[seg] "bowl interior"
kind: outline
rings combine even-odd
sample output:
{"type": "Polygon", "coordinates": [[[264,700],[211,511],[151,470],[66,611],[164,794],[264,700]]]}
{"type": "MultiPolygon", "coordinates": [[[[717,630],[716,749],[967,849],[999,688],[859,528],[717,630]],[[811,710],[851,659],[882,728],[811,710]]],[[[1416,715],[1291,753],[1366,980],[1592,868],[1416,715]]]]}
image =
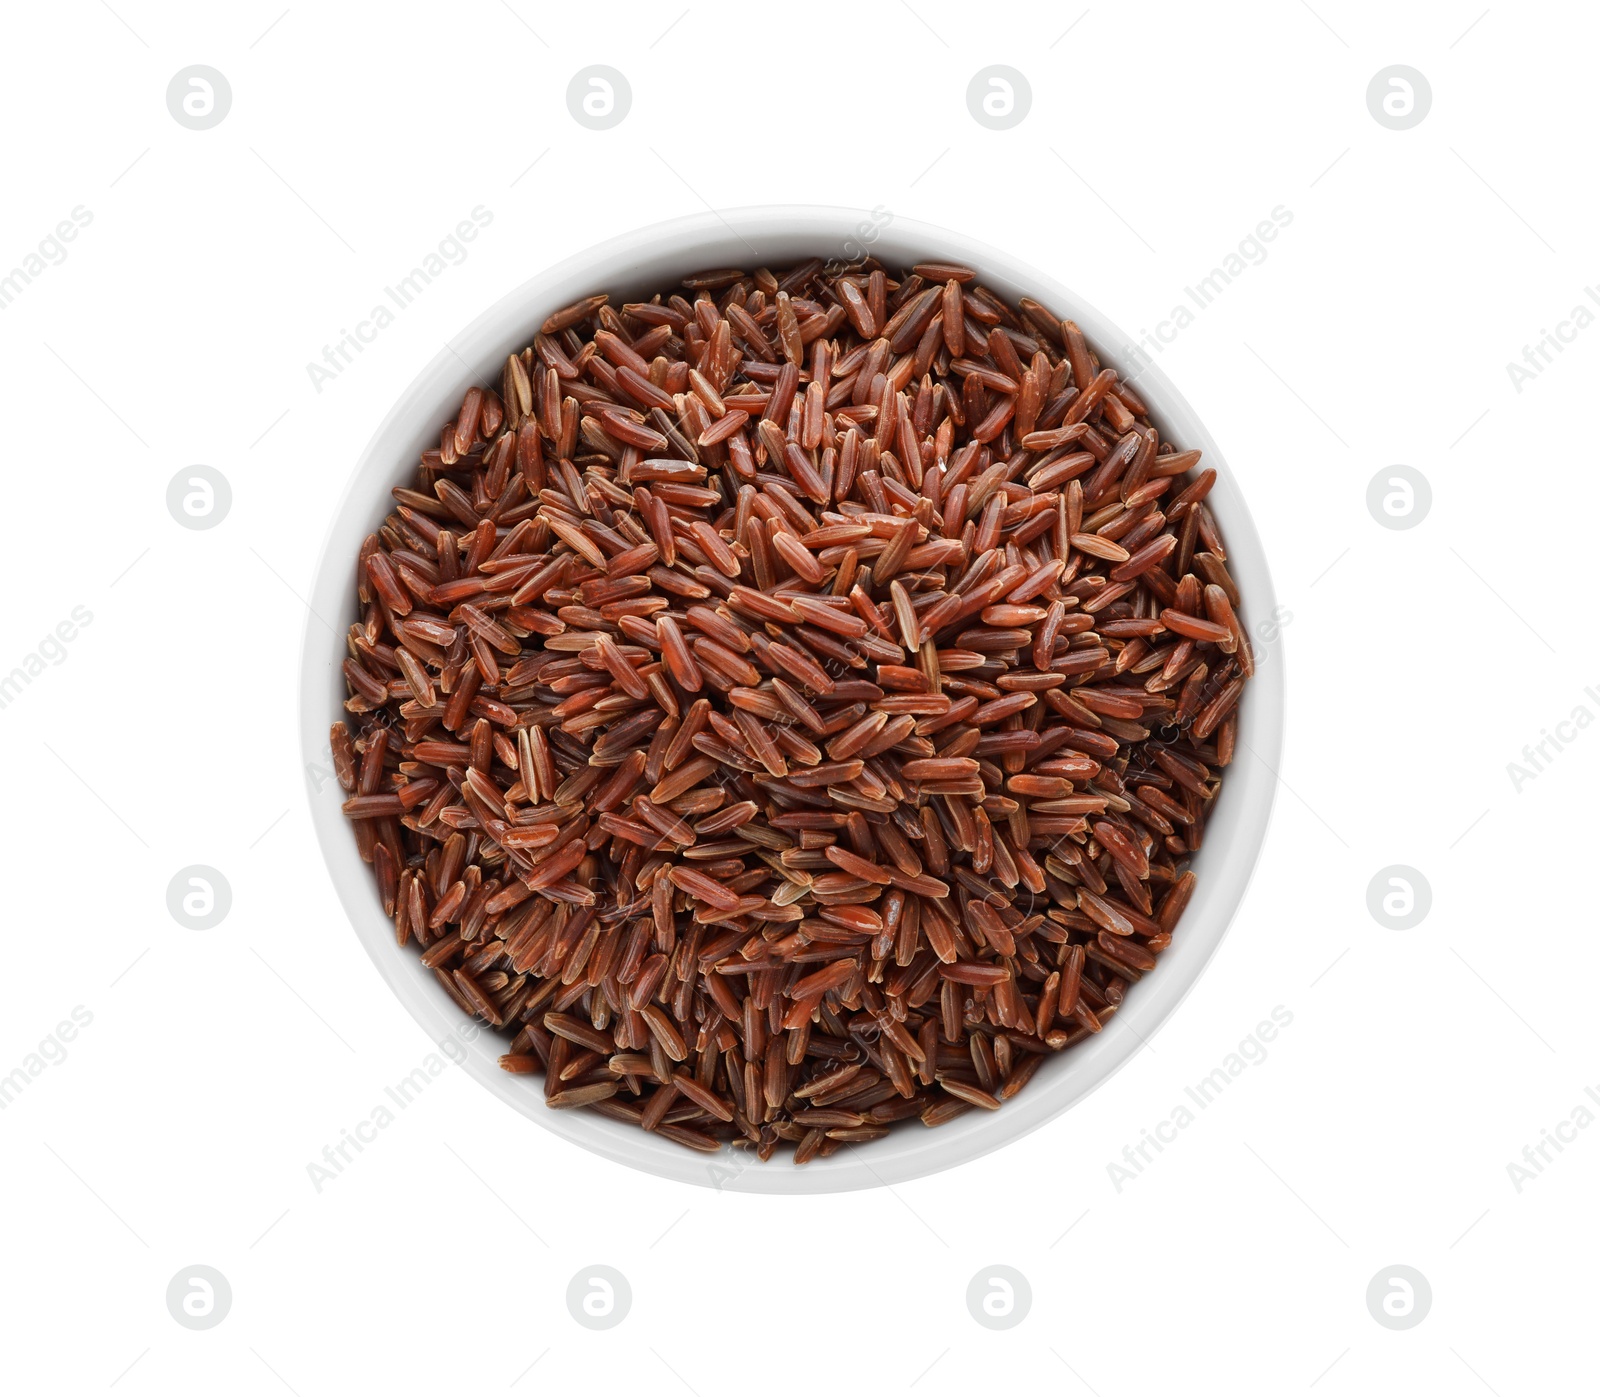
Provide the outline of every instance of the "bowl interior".
{"type": "MultiPolygon", "coordinates": [[[[933,1131],[908,1122],[881,1140],[848,1148],[799,1168],[776,1157],[765,1165],[734,1149],[709,1157],[591,1112],[550,1110],[543,1104],[542,1079],[509,1076],[496,1066],[505,1040],[486,1030],[474,1032],[411,948],[397,947],[369,868],[360,861],[335,781],[308,787],[315,829],[338,894],[361,941],[396,995],[436,1043],[449,1043],[464,1069],[504,1101],[560,1136],[615,1161],[692,1184],[754,1192],[825,1192],[896,1183],[969,1161],[1044,1124],[1106,1080],[1155,1032],[1191,987],[1217,947],[1245,890],[1264,837],[1275,787],[1283,720],[1283,665],[1278,645],[1258,648],[1258,671],[1241,702],[1237,759],[1228,772],[1196,859],[1197,890],[1157,970],[1135,986],[1105,1032],[1046,1060],[1027,1088],[998,1112],[973,1112],[933,1131]]],[[[420,457],[473,383],[496,384],[507,353],[523,349],[547,314],[588,294],[606,290],[615,304],[673,288],[683,275],[713,266],[780,266],[814,256],[850,261],[869,252],[893,268],[924,260],[951,260],[978,267],[983,283],[1012,303],[1025,294],[1077,321],[1104,363],[1134,377],[1164,438],[1201,452],[1220,476],[1210,498],[1243,599],[1241,613],[1247,627],[1272,613],[1275,601],[1264,554],[1252,521],[1216,445],[1159,367],[1129,362],[1121,350],[1131,340],[1056,280],[982,244],[932,226],[852,209],[769,208],[691,217],[631,232],[573,257],[512,291],[451,342],[408,388],[372,437],[333,520],[312,587],[312,611],[342,626],[357,615],[354,563],[360,544],[390,510],[392,486],[410,482],[420,457]]],[[[328,727],[344,715],[343,649],[319,622],[308,621],[301,673],[301,739],[308,770],[328,765],[328,727]]]]}

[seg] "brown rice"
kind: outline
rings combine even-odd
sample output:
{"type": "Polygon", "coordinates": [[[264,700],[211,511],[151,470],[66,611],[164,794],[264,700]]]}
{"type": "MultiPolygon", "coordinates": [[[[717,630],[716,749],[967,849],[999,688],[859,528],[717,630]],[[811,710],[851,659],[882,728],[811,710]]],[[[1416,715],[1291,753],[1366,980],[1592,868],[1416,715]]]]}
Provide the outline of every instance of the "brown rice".
{"type": "Polygon", "coordinates": [[[1013,308],[956,265],[826,267],[815,259],[782,272],[723,270],[685,279],[682,291],[616,307],[597,294],[551,316],[491,387],[473,386],[356,564],[361,613],[347,635],[348,725],[333,726],[333,756],[356,836],[402,944],[413,942],[451,1000],[506,1034],[505,1070],[543,1076],[550,1107],[587,1107],[701,1151],[735,1140],[765,1159],[786,1142],[800,1164],[918,1117],[927,1126],[1003,1105],[1050,1055],[1100,1031],[1172,939],[1196,880],[1187,869],[1236,741],[1237,706],[1254,664],[1197,452],[1163,443],[1137,390],[1100,362],[1078,328],[1027,297],[1013,308]]]}

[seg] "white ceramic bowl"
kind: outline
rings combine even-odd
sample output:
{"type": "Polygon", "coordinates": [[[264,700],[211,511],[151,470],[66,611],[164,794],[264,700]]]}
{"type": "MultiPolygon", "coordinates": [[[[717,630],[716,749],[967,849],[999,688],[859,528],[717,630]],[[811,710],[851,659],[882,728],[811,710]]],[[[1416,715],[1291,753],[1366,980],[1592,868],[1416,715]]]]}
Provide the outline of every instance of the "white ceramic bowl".
{"type": "MultiPolygon", "coordinates": [[[[984,283],[1011,302],[1027,294],[1079,324],[1105,363],[1131,374],[1165,438],[1202,453],[1220,477],[1209,499],[1226,541],[1246,624],[1259,625],[1276,607],[1266,559],[1253,523],[1212,438],[1158,367],[1126,364],[1119,352],[1130,339],[1056,279],[981,243],[933,226],[846,209],[771,207],[688,217],[626,233],[547,270],[511,292],[468,327],[405,389],[364,452],[332,521],[310,597],[314,613],[342,622],[355,618],[354,563],[360,544],[391,508],[390,487],[410,481],[421,451],[433,444],[470,384],[497,382],[506,355],[525,346],[548,313],[594,291],[609,291],[613,305],[671,288],[688,272],[717,266],[782,266],[813,256],[852,260],[866,248],[893,268],[932,259],[978,267],[984,283]]],[[[466,1046],[465,1069],[500,1100],[567,1141],[618,1162],[687,1183],[752,1192],[820,1193],[898,1183],[975,1159],[1047,1123],[1106,1081],[1175,1010],[1216,950],[1244,893],[1267,829],[1281,742],[1284,701],[1281,655],[1273,652],[1247,688],[1240,710],[1239,756],[1227,774],[1195,866],[1199,883],[1174,941],[1153,973],[1134,987],[1106,1031],[1045,1062],[1026,1089],[997,1112],[971,1112],[936,1130],[907,1122],[885,1137],[798,1168],[778,1157],[763,1165],[740,1150],[705,1156],[589,1111],[552,1111],[543,1104],[542,1079],[507,1075],[496,1066],[504,1040],[483,1031],[466,1046]]],[[[465,1020],[411,947],[398,948],[369,867],[360,861],[337,782],[311,793],[312,818],[334,885],[359,938],[397,997],[436,1043],[455,1037],[465,1020]]],[[[326,766],[329,725],[343,715],[342,644],[308,621],[300,682],[304,760],[326,766]]]]}

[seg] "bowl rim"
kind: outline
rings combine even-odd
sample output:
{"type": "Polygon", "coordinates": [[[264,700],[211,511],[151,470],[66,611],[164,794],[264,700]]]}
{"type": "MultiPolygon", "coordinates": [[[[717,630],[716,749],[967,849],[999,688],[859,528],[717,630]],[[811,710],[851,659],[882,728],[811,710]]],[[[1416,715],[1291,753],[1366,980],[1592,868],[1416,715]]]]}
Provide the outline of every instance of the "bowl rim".
{"type": "Polygon", "coordinates": [[[892,265],[943,259],[977,267],[985,284],[1012,302],[1025,293],[1079,324],[1103,362],[1134,380],[1164,438],[1200,451],[1219,476],[1209,501],[1222,533],[1247,624],[1274,615],[1276,599],[1262,542],[1221,451],[1178,389],[1148,356],[1133,368],[1130,337],[1051,274],[966,235],[876,209],[775,205],[695,214],[636,228],[567,257],[498,298],[419,371],[378,425],[351,472],[323,533],[302,637],[298,718],[312,822],[325,865],[352,928],[391,990],[435,1044],[490,1092],[557,1136],[617,1163],[697,1186],[757,1193],[828,1193],[903,1183],[975,1160],[1045,1125],[1111,1079],[1168,1020],[1200,979],[1237,913],[1261,856],[1275,798],[1284,725],[1285,681],[1281,632],[1257,650],[1257,670],[1240,704],[1239,751],[1211,815],[1195,893],[1159,971],[1133,988],[1105,1031],[1046,1061],[1027,1088],[997,1112],[972,1112],[936,1130],[917,1130],[908,1122],[884,1138],[799,1167],[777,1157],[763,1164],[736,1149],[705,1156],[592,1112],[550,1110],[532,1079],[505,1074],[496,1063],[505,1040],[460,1013],[410,948],[399,947],[342,811],[339,784],[327,778],[329,725],[342,714],[341,627],[329,643],[323,618],[354,617],[354,560],[361,541],[388,512],[388,487],[410,477],[419,454],[471,382],[493,382],[507,353],[522,347],[546,314],[597,290],[659,289],[691,271],[712,266],[759,266],[836,251],[846,261],[870,252],[892,265]]]}

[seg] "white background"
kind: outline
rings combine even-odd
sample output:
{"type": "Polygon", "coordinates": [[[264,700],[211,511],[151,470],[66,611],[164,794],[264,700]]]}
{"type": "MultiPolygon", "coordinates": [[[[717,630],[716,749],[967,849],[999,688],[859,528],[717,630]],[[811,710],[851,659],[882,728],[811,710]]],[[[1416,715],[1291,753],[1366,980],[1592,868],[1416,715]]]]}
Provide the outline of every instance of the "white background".
{"type": "Polygon", "coordinates": [[[79,1004],[94,1021],[0,1113],[5,1222],[0,1371],[14,1392],[526,1391],[555,1383],[715,1394],[826,1383],[938,1394],[1038,1384],[1055,1393],[1554,1392],[1590,1386],[1598,1130],[1586,1129],[1518,1192],[1506,1168],[1600,1086],[1589,843],[1599,734],[1587,729],[1518,792],[1506,766],[1600,686],[1591,607],[1594,329],[1517,392],[1506,369],[1596,283],[1592,16],[1579,7],[1452,4],[955,4],[663,5],[213,6],[81,1],[8,12],[2,272],[82,204],[93,222],[0,313],[9,548],[0,673],[20,664],[79,605],[94,619],[1,713],[9,850],[0,1075],[22,1064],[79,1004]],[[784,200],[875,207],[961,229],[1047,269],[1133,334],[1154,326],[1279,204],[1293,221],[1160,358],[1225,449],[1264,538],[1288,621],[1289,729],[1275,816],[1260,869],[1220,954],[1158,1039],[1095,1097],[1002,1154],[897,1189],[793,1200],[686,1189],[590,1157],[513,1114],[452,1069],[319,1194],[306,1169],[429,1052],[345,924],[311,835],[293,709],[304,595],[332,505],[380,416],[448,337],[536,270],[617,231],[681,213],[784,200]],[[305,368],[479,204],[493,221],[447,273],[319,394],[305,368]],[[1280,1004],[1294,1020],[1210,1108],[1119,1192],[1107,1169],[1280,1004]],[[629,1277],[632,1313],[607,1333],[579,1328],[563,1299],[571,1277],[598,1262],[629,1277]],[[963,1299],[976,1270],[999,1262],[1029,1278],[1032,1313],[1005,1333],[979,1327],[963,1299]],[[593,62],[626,74],[634,105],[614,130],[586,131],[567,113],[567,81],[593,62]],[[198,1262],[229,1278],[233,1309],[218,1328],[192,1333],[168,1316],[168,1280],[198,1262]],[[232,511],[211,531],[180,529],[164,503],[170,478],[202,462],[231,482],[232,511]],[[1034,94],[1026,120],[996,133],[968,114],[967,81],[994,62],[1021,69],[1034,94]],[[1367,1312],[1368,1281],[1398,1262],[1429,1278],[1433,1309],[1418,1328],[1392,1333],[1367,1312]],[[220,927],[194,932],[168,915],[167,882],[191,863],[222,870],[234,901],[220,927]],[[213,130],[185,130],[166,110],[168,80],[195,62],[226,74],[233,106],[213,130]],[[1365,506],[1369,479],[1398,462],[1426,475],[1434,504],[1416,529],[1382,529],[1365,506]],[[1413,130],[1386,130],[1367,110],[1368,80],[1396,62],[1426,74],[1433,107],[1413,130]],[[1422,924],[1395,932],[1368,914],[1367,883],[1391,863],[1421,870],[1434,898],[1422,924]]]}

